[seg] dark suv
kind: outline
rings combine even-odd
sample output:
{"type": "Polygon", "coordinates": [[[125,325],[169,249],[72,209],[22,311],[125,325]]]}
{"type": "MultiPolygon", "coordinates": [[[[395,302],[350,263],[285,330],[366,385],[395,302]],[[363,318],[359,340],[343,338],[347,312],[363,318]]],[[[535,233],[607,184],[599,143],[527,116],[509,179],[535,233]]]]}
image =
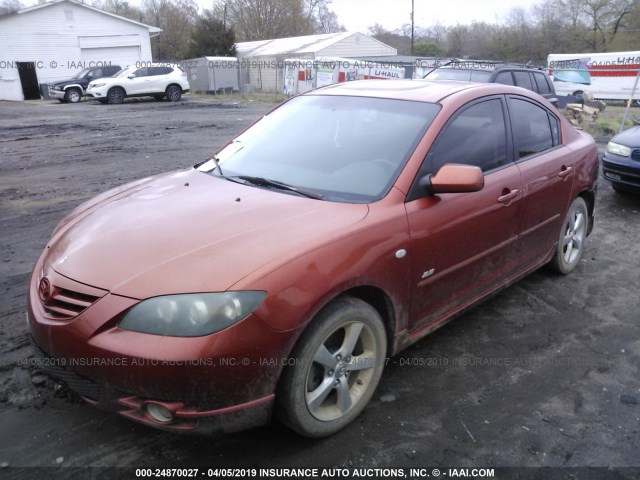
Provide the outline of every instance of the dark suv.
{"type": "Polygon", "coordinates": [[[80,101],[83,95],[85,95],[87,87],[90,81],[105,77],[110,77],[121,70],[119,64],[99,67],[83,69],[70,79],[56,82],[49,85],[49,97],[58,99],[60,102],[75,103],[80,101]]]}
{"type": "Polygon", "coordinates": [[[424,78],[431,80],[439,79],[486,83],[496,83],[519,86],[538,93],[556,106],[558,101],[553,83],[547,74],[542,68],[510,64],[499,62],[464,60],[450,62],[429,72],[424,78]]]}

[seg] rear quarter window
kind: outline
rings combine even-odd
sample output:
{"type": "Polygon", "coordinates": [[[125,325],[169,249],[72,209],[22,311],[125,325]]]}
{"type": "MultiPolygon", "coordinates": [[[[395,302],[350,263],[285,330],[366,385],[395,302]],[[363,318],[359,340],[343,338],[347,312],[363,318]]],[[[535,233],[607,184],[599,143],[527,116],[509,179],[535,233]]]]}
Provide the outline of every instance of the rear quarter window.
{"type": "Polygon", "coordinates": [[[517,160],[522,160],[550,149],[559,144],[559,126],[557,118],[549,113],[545,108],[537,104],[522,98],[511,97],[509,104],[517,160]]]}
{"type": "Polygon", "coordinates": [[[537,91],[532,84],[529,72],[514,72],[515,81],[517,86],[525,88],[533,91],[537,91]]]}
{"type": "Polygon", "coordinates": [[[544,73],[533,73],[534,78],[537,86],[537,91],[541,94],[548,94],[552,92],[550,88],[549,83],[544,73]]]}

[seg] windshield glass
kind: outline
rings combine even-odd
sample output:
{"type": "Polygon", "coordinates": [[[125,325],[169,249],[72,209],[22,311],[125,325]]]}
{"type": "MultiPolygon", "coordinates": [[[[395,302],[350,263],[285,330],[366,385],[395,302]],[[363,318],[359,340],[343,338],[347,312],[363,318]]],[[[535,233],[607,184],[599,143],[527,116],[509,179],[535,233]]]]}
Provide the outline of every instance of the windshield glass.
{"type": "Polygon", "coordinates": [[[114,74],[113,77],[121,77],[126,76],[131,73],[132,73],[138,69],[135,67],[127,67],[114,74]]]}
{"type": "Polygon", "coordinates": [[[492,72],[487,70],[461,69],[442,68],[434,70],[427,75],[425,79],[434,80],[438,79],[441,80],[457,80],[471,82],[469,81],[480,82],[488,82],[492,72]]]}
{"type": "MultiPolygon", "coordinates": [[[[358,203],[366,203],[380,199],[389,191],[407,160],[440,108],[435,104],[376,98],[315,95],[307,95],[294,98],[259,121],[215,155],[225,177],[252,176],[276,181],[322,196],[324,200],[358,203]]],[[[214,161],[210,160],[197,168],[201,171],[221,175],[214,161]]]]}
{"type": "Polygon", "coordinates": [[[76,74],[73,78],[75,79],[79,79],[83,78],[90,69],[91,68],[85,68],[76,74]]]}

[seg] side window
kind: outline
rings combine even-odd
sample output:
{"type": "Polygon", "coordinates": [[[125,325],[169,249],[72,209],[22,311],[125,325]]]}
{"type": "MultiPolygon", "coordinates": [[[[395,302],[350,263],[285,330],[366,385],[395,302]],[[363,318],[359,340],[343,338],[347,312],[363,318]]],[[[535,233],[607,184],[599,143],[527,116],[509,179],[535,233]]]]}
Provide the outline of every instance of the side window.
{"type": "Polygon", "coordinates": [[[149,76],[148,69],[146,68],[140,68],[134,72],[134,74],[136,78],[140,77],[144,77],[149,76]]]}
{"type": "Polygon", "coordinates": [[[559,120],[553,115],[549,113],[549,121],[551,128],[553,143],[554,146],[560,145],[561,141],[560,136],[560,129],[559,120]]]}
{"type": "Polygon", "coordinates": [[[511,73],[512,72],[500,72],[496,77],[494,81],[496,83],[498,83],[508,85],[514,85],[513,79],[511,73]]]}
{"type": "Polygon", "coordinates": [[[102,69],[98,68],[96,69],[94,69],[91,73],[92,78],[96,79],[104,77],[102,69]]]}
{"type": "MultiPolygon", "coordinates": [[[[510,98],[510,109],[514,139],[517,155],[517,159],[523,159],[536,154],[553,147],[559,143],[554,143],[554,135],[551,127],[550,120],[555,118],[548,113],[546,109],[531,102],[515,98],[510,98]]],[[[558,127],[556,118],[556,129],[558,127]]],[[[559,133],[555,134],[559,137],[559,133]]]]}
{"type": "Polygon", "coordinates": [[[528,72],[524,72],[520,71],[521,72],[514,72],[515,81],[517,86],[525,88],[533,91],[537,91],[533,86],[528,72]]]}
{"type": "Polygon", "coordinates": [[[461,110],[444,128],[437,138],[434,146],[429,152],[425,161],[425,173],[434,173],[443,165],[447,163],[453,163],[475,165],[486,171],[499,167],[507,163],[507,146],[504,116],[501,99],[494,98],[474,104],[461,110]]]}
{"type": "Polygon", "coordinates": [[[173,72],[173,69],[170,67],[158,67],[158,75],[165,75],[169,74],[173,72]]]}
{"type": "Polygon", "coordinates": [[[534,78],[537,85],[537,91],[541,94],[547,94],[551,93],[551,90],[545,74],[541,73],[533,73],[534,78]]]}

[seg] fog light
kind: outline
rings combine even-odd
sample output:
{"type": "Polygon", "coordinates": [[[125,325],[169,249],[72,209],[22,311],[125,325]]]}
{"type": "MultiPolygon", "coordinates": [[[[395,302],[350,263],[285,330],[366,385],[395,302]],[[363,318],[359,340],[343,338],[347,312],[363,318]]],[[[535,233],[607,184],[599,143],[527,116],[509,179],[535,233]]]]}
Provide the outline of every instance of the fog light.
{"type": "Polygon", "coordinates": [[[145,413],[150,419],[159,423],[167,424],[173,422],[174,418],[173,413],[169,409],[162,405],[158,403],[153,402],[145,403],[145,413]]]}

